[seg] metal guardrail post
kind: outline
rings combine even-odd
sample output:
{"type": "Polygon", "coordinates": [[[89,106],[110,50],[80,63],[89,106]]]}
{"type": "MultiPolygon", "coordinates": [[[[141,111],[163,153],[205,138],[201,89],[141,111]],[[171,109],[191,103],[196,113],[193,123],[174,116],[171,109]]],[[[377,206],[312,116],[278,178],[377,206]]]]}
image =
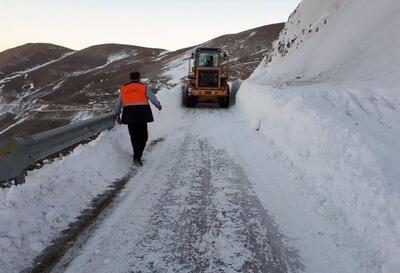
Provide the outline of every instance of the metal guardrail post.
{"type": "Polygon", "coordinates": [[[57,128],[30,136],[10,138],[5,140],[0,140],[0,181],[5,181],[14,179],[16,184],[21,184],[25,182],[26,171],[27,167],[40,160],[80,142],[105,130],[113,128],[115,123],[115,113],[111,112],[94,118],[78,122],[57,128]]]}

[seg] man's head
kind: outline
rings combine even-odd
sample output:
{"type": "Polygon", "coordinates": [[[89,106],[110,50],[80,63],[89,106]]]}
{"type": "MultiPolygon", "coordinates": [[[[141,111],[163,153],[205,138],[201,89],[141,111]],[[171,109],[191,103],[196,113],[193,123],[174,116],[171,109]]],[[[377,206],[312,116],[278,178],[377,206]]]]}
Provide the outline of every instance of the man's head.
{"type": "Polygon", "coordinates": [[[140,81],[141,76],[140,73],[141,72],[131,72],[130,75],[130,80],[135,81],[140,81]]]}

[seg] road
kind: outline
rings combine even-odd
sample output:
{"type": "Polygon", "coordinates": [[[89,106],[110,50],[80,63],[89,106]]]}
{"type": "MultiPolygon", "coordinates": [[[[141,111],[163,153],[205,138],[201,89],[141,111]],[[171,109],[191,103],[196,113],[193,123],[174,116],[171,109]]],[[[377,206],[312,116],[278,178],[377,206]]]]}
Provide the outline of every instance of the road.
{"type": "Polygon", "coordinates": [[[96,224],[95,228],[83,237],[84,243],[77,242],[51,272],[68,272],[72,273],[87,272],[129,272],[133,273],[158,272],[268,272],[274,273],[289,272],[298,272],[301,264],[295,251],[285,244],[285,238],[261,204],[245,171],[231,155],[223,148],[214,146],[215,140],[208,132],[229,129],[222,126],[217,130],[211,130],[225,119],[230,111],[219,109],[198,108],[184,111],[178,126],[171,130],[153,147],[149,146],[144,159],[145,166],[137,171],[118,198],[96,224]]]}

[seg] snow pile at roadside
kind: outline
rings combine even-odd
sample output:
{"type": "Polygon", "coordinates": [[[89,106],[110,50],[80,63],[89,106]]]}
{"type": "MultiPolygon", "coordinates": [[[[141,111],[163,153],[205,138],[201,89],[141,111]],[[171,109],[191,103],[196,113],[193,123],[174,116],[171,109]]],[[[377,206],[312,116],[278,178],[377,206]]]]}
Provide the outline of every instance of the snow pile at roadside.
{"type": "Polygon", "coordinates": [[[109,133],[104,133],[96,140],[79,147],[70,155],[40,169],[29,173],[26,184],[14,186],[9,189],[0,189],[0,268],[6,272],[17,272],[30,263],[32,258],[40,253],[56,235],[78,216],[80,211],[86,208],[90,201],[98,194],[103,192],[112,182],[127,174],[129,167],[128,138],[122,131],[117,129],[109,133]]]}
{"type": "MultiPolygon", "coordinates": [[[[0,190],[0,272],[17,272],[30,265],[32,259],[36,256],[63,230],[79,215],[82,210],[86,209],[92,199],[105,191],[112,182],[126,175],[132,167],[132,150],[126,126],[117,126],[109,132],[104,132],[95,140],[85,145],[81,145],[69,155],[39,169],[28,173],[26,184],[0,190]]],[[[165,107],[161,113],[153,109],[156,122],[150,125],[150,142],[153,135],[158,137],[163,135],[171,129],[171,123],[175,121],[179,102],[179,89],[172,90],[162,90],[158,96],[165,107]]]]}
{"type": "Polygon", "coordinates": [[[237,104],[239,109],[250,122],[252,128],[258,128],[259,132],[274,143],[303,175],[298,181],[308,194],[308,198],[320,208],[322,214],[332,217],[359,241],[360,246],[354,246],[354,254],[360,262],[360,272],[380,272],[382,266],[388,272],[395,273],[392,268],[400,269],[398,259],[400,255],[400,173],[397,163],[397,159],[400,152],[400,133],[400,113],[391,107],[390,101],[382,99],[370,103],[367,98],[357,98],[357,90],[344,86],[336,87],[320,85],[279,89],[245,82],[238,94],[237,104]],[[361,267],[369,267],[369,271],[362,270],[361,267]]]}
{"type": "Polygon", "coordinates": [[[369,0],[304,0],[293,14],[276,42],[270,59],[260,65],[250,79],[242,85],[237,100],[239,110],[248,118],[252,126],[274,143],[303,175],[298,181],[307,190],[309,199],[321,208],[319,213],[333,218],[356,240],[348,245],[360,263],[358,272],[375,272],[396,273],[400,271],[400,173],[397,160],[400,153],[400,52],[400,37],[397,32],[400,27],[400,6],[396,0],[375,1],[369,0]]]}

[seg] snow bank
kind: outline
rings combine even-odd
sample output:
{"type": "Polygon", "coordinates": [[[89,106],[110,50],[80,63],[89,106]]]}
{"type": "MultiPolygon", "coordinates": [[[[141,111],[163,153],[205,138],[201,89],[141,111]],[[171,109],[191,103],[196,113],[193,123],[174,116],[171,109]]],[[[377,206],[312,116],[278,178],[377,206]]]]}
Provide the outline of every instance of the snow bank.
{"type": "MultiPolygon", "coordinates": [[[[0,189],[0,272],[18,272],[25,267],[29,266],[32,260],[36,256],[63,230],[86,208],[92,199],[106,190],[111,183],[127,174],[132,165],[132,150],[126,126],[117,126],[111,131],[102,133],[97,139],[85,145],[80,146],[74,150],[72,154],[60,159],[38,170],[30,172],[25,184],[5,189],[0,189]]],[[[156,121],[150,125],[150,141],[153,135],[159,137],[171,130],[171,123],[175,121],[177,116],[179,89],[171,91],[165,90],[161,91],[158,96],[164,107],[163,112],[153,109],[156,121]]]]}
{"type": "Polygon", "coordinates": [[[33,257],[40,253],[58,233],[74,220],[81,210],[85,209],[89,202],[98,194],[102,192],[114,181],[127,173],[129,166],[128,141],[127,137],[122,131],[117,129],[109,133],[104,133],[97,139],[89,144],[78,147],[72,154],[40,169],[29,173],[26,184],[0,190],[0,267],[3,272],[17,272],[30,263],[33,257]],[[84,163],[86,168],[81,168],[84,163]]]}
{"type": "Polygon", "coordinates": [[[373,1],[369,0],[303,0],[297,9],[290,17],[278,40],[274,44],[270,57],[263,62],[249,80],[242,87],[238,96],[238,108],[265,137],[272,140],[305,176],[299,181],[308,191],[310,199],[321,207],[322,214],[331,215],[361,243],[352,245],[354,255],[359,257],[359,272],[400,272],[400,173],[397,160],[400,150],[400,81],[400,37],[397,32],[400,27],[400,6],[396,0],[373,1]]]}
{"type": "MultiPolygon", "coordinates": [[[[343,87],[335,89],[330,86],[313,86],[276,89],[265,86],[260,86],[247,82],[242,87],[238,96],[238,107],[250,122],[253,128],[258,128],[259,132],[279,147],[293,164],[305,174],[300,181],[314,203],[319,203],[322,211],[328,215],[332,213],[356,238],[363,242],[363,248],[353,254],[360,256],[358,260],[364,261],[361,267],[367,262],[371,262],[367,256],[369,252],[373,252],[377,262],[367,271],[360,269],[360,272],[377,272],[386,266],[400,266],[398,259],[400,255],[400,172],[395,160],[400,152],[400,126],[398,122],[400,115],[390,102],[389,98],[377,98],[371,101],[357,97],[356,91],[343,87]]],[[[391,270],[382,272],[400,272],[391,270]]]]}

